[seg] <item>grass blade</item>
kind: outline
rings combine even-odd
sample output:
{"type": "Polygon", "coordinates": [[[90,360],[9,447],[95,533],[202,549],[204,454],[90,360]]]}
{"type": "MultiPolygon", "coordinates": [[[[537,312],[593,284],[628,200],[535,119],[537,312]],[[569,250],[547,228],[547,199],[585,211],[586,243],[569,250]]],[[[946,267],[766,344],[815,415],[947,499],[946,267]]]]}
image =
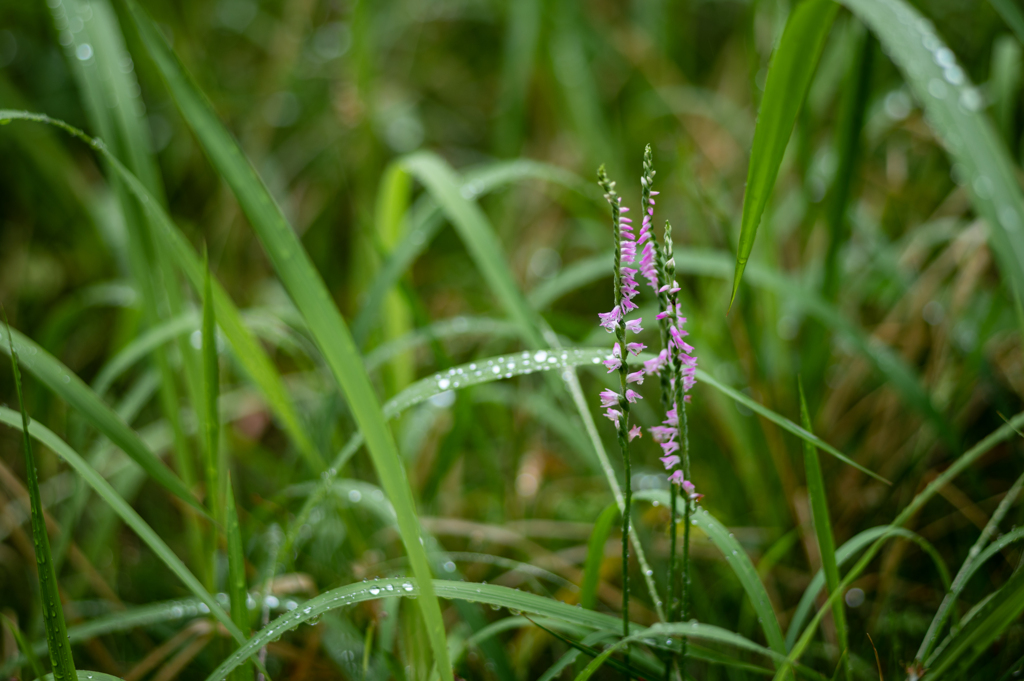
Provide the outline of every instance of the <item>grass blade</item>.
{"type": "Polygon", "coordinates": [[[616,504],[611,504],[598,516],[588,542],[588,549],[585,561],[583,582],[580,588],[580,603],[583,608],[594,609],[597,601],[597,589],[600,579],[600,569],[604,558],[605,546],[615,521],[618,515],[618,508],[616,504]]]}
{"type": "Polygon", "coordinates": [[[773,189],[798,114],[806,95],[838,7],[832,0],[807,0],[796,5],[791,12],[780,40],[771,59],[753,140],[743,205],[739,240],[730,303],[730,307],[735,299],[746,264],[752,250],[760,220],[773,189]]]}
{"type": "MultiPolygon", "coordinates": [[[[856,535],[835,551],[837,569],[847,563],[861,550],[873,542],[899,538],[914,542],[930,557],[935,565],[944,589],[948,589],[950,581],[948,570],[941,556],[932,544],[917,534],[904,528],[887,525],[868,529],[856,535]]],[[[825,586],[825,578],[823,572],[819,569],[805,590],[791,619],[786,639],[786,647],[790,651],[795,644],[805,621],[820,593],[825,586]]]]}
{"type": "Polygon", "coordinates": [[[1024,227],[1024,201],[1011,159],[984,111],[984,97],[971,83],[952,52],[935,32],[931,22],[905,0],[841,0],[845,5],[874,32],[923,106],[930,124],[944,144],[953,160],[962,165],[972,204],[977,212],[987,222],[989,238],[1007,288],[1024,295],[1024,239],[1020,236],[1024,227]]]}
{"type": "Polygon", "coordinates": [[[205,516],[205,511],[182,481],[147,447],[139,436],[79,378],[64,365],[31,340],[14,330],[7,328],[7,338],[1,338],[3,352],[17,352],[25,368],[52,391],[80,413],[101,433],[138,463],[152,479],[205,516]]]}
{"type": "Polygon", "coordinates": [[[444,160],[431,152],[420,152],[403,158],[402,165],[427,188],[455,227],[477,265],[477,269],[485,279],[499,301],[516,323],[520,325],[525,338],[531,347],[538,348],[547,346],[540,332],[540,319],[532,309],[526,304],[521,292],[512,278],[502,254],[502,248],[492,230],[487,226],[488,220],[477,204],[466,199],[459,190],[460,183],[458,176],[444,160]]]}
{"type": "MultiPolygon", "coordinates": [[[[226,484],[224,516],[227,542],[228,574],[227,590],[229,595],[231,619],[244,635],[248,636],[250,627],[249,620],[243,546],[231,482],[229,477],[226,484]]],[[[253,671],[250,663],[244,663],[233,671],[232,678],[236,681],[252,681],[253,671]]]]}
{"type": "Polygon", "coordinates": [[[134,2],[129,6],[143,42],[160,70],[178,107],[217,170],[232,189],[284,285],[303,316],[328,365],[341,388],[358,425],[364,434],[376,471],[396,511],[401,536],[414,573],[425,586],[418,602],[442,680],[451,681],[453,674],[448,655],[440,606],[430,587],[430,569],[421,539],[412,493],[406,473],[355,344],[343,319],[299,240],[255,171],[177,59],[153,23],[134,2]]]}
{"type": "MultiPolygon", "coordinates": [[[[835,546],[828,507],[826,489],[816,448],[805,439],[803,445],[805,471],[812,516],[812,521],[818,544],[822,567],[829,593],[838,589],[839,576],[835,553],[835,546]]],[[[848,642],[845,612],[842,600],[836,600],[833,606],[833,615],[840,656],[847,651],[848,642]]],[[[798,380],[798,390],[800,398],[801,424],[808,433],[813,431],[804,393],[802,382],[798,380]]],[[[845,677],[852,678],[852,670],[847,656],[845,677]]]]}
{"type": "MultiPolygon", "coordinates": [[[[907,404],[924,416],[952,449],[956,450],[959,437],[933,403],[928,393],[905,360],[888,346],[869,336],[815,291],[780,273],[753,265],[746,273],[748,282],[753,286],[775,293],[797,309],[814,317],[836,334],[850,343],[901,395],[907,404]]],[[[538,303],[549,303],[573,289],[608,276],[608,257],[596,256],[571,265],[544,287],[543,294],[536,297],[538,303]]],[[[731,268],[731,257],[722,251],[680,250],[675,252],[676,272],[701,276],[728,279],[731,268]]]]}
{"type": "MultiPolygon", "coordinates": [[[[228,295],[217,282],[213,280],[213,294],[218,323],[231,344],[239,361],[250,377],[260,389],[275,414],[315,471],[323,470],[324,464],[321,455],[310,439],[289,398],[280,377],[266,353],[244,325],[240,314],[228,295]]],[[[160,244],[176,267],[183,273],[196,293],[202,291],[204,278],[203,265],[194,250],[155,199],[134,175],[114,157],[104,143],[61,121],[44,115],[21,111],[0,110],[0,123],[12,120],[34,121],[57,127],[86,143],[108,161],[142,204],[153,221],[154,230],[160,244]]]]}
{"type": "Polygon", "coordinates": [[[216,322],[208,260],[204,252],[205,275],[203,293],[201,345],[204,390],[203,395],[203,415],[200,421],[202,428],[204,441],[207,494],[207,503],[211,511],[211,515],[223,522],[224,518],[220,510],[224,508],[220,478],[219,433],[219,422],[218,401],[220,387],[216,332],[216,322]]]}
{"type": "MultiPolygon", "coordinates": [[[[115,513],[146,543],[156,556],[210,611],[238,643],[245,643],[245,638],[224,610],[160,537],[96,470],[91,467],[79,454],[54,433],[38,422],[31,422],[28,433],[39,442],[52,450],[73,468],[78,474],[115,513]]],[[[0,406],[0,422],[17,428],[20,420],[18,413],[0,406]]]]}
{"type": "Polygon", "coordinates": [[[979,611],[956,632],[952,634],[950,639],[936,659],[928,661],[928,678],[933,679],[940,679],[946,676],[953,678],[965,678],[969,673],[971,664],[988,649],[995,639],[1014,623],[1024,610],[1024,570],[1017,569],[1004,586],[997,591],[979,611]]]}
{"type": "Polygon", "coordinates": [[[824,613],[848,586],[855,579],[860,575],[877,553],[888,536],[900,528],[928,501],[942,488],[996,445],[1010,438],[1024,425],[1024,413],[1018,413],[1003,426],[993,432],[955,460],[951,465],[916,495],[894,520],[888,531],[876,540],[842,580],[837,590],[833,592],[794,645],[789,654],[789,660],[798,660],[806,649],[815,629],[824,613]]]}
{"type": "Polygon", "coordinates": [[[840,452],[836,448],[817,437],[817,436],[738,391],[719,382],[707,373],[698,369],[697,374],[698,380],[707,384],[725,394],[738,403],[743,405],[779,426],[804,441],[825,451],[834,457],[873,478],[886,484],[891,484],[887,479],[857,463],[840,452]]]}
{"type": "MultiPolygon", "coordinates": [[[[388,596],[421,597],[421,589],[414,579],[378,579],[370,583],[356,583],[328,591],[303,603],[299,609],[278,618],[252,637],[249,642],[221,664],[205,681],[221,681],[248,656],[273,639],[309,620],[318,618],[328,611],[388,596]]],[[[432,591],[442,598],[468,601],[561,621],[590,629],[615,632],[621,629],[621,618],[576,607],[555,600],[497,585],[434,580],[432,591]]],[[[694,622],[682,624],[659,624],[649,629],[635,624],[631,627],[637,638],[664,638],[668,636],[685,636],[719,643],[764,655],[784,661],[784,657],[741,636],[715,626],[694,622]]]]}
{"type": "MultiPolygon", "coordinates": [[[[780,625],[757,571],[743,548],[722,523],[704,509],[699,509],[691,516],[693,520],[716,546],[725,558],[727,563],[739,580],[757,614],[770,649],[781,657],[785,655],[786,649],[780,625]]],[[[666,507],[671,501],[667,490],[643,490],[636,493],[635,498],[639,500],[657,501],[666,507]]]]}
{"type": "Polygon", "coordinates": [[[1014,483],[1003,498],[971,548],[935,614],[922,641],[915,659],[921,661],[928,659],[953,605],[966,582],[983,560],[990,554],[983,551],[989,541],[996,533],[1006,514],[1015,503],[1024,485],[1024,475],[1021,475],[1014,483]]]}
{"type": "Polygon", "coordinates": [[[15,389],[20,411],[26,472],[26,486],[29,494],[31,523],[42,610],[51,665],[57,680],[67,680],[76,677],[66,625],[50,548],[39,488],[38,474],[31,439],[29,435],[30,421],[25,405],[20,374],[18,356],[7,319],[4,313],[4,324],[8,332],[7,337],[15,389]]]}

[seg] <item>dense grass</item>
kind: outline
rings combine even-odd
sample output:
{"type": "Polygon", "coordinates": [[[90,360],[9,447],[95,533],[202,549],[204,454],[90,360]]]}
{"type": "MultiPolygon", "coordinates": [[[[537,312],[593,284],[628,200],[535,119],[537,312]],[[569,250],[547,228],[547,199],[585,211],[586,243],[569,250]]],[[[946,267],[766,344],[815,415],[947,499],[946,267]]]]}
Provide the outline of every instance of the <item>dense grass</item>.
{"type": "MultiPolygon", "coordinates": [[[[843,678],[1011,679],[1024,665],[1021,430],[1024,426],[1023,11],[1011,0],[877,0],[433,3],[51,0],[0,5],[0,301],[11,321],[0,338],[0,602],[0,675],[152,679],[272,679],[843,678]],[[650,435],[631,441],[600,416],[598,393],[621,385],[600,366],[612,342],[596,321],[613,304],[613,228],[594,170],[604,163],[625,205],[640,205],[643,150],[649,142],[657,172],[656,240],[671,219],[676,280],[699,370],[686,412],[691,478],[704,498],[690,505],[671,493],[650,435]],[[622,509],[631,504],[627,574],[623,574],[622,509]]],[[[660,423],[673,394],[650,379],[626,417],[645,429],[660,423]]],[[[647,361],[664,341],[654,316],[666,300],[640,288],[647,361]]]]}

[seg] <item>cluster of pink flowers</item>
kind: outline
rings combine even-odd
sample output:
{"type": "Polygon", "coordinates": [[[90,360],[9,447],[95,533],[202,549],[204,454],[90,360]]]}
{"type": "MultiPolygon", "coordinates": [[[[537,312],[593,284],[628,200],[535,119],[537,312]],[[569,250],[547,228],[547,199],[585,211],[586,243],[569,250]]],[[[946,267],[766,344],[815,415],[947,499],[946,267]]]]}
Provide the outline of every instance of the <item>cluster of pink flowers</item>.
{"type": "MultiPolygon", "coordinates": [[[[611,311],[599,314],[600,324],[607,332],[618,334],[628,332],[638,334],[642,332],[642,319],[625,319],[626,315],[638,307],[633,300],[639,292],[635,278],[637,270],[631,267],[635,262],[637,240],[633,233],[632,219],[624,216],[631,209],[621,205],[622,198],[609,192],[606,196],[613,206],[618,217],[617,228],[617,239],[620,251],[618,261],[619,282],[618,301],[611,311]]],[[[620,408],[622,397],[630,404],[643,397],[631,389],[627,389],[624,396],[608,389],[601,393],[602,407],[606,409],[605,416],[618,426],[623,414],[620,408]]],[[[617,342],[613,345],[612,352],[604,361],[609,373],[620,370],[623,365],[622,344],[617,342]]],[[[626,354],[639,355],[646,347],[642,342],[625,342],[626,354]]],[[[626,382],[642,384],[644,371],[627,373],[626,382]]],[[[635,425],[629,432],[630,441],[641,434],[640,428],[635,425]]]]}
{"type": "MultiPolygon", "coordinates": [[[[612,206],[616,229],[616,240],[619,251],[616,255],[616,303],[611,311],[599,314],[600,326],[617,337],[611,353],[603,362],[609,373],[619,371],[626,376],[623,385],[642,384],[645,376],[657,376],[668,367],[671,399],[665,398],[675,408],[669,409],[661,425],[648,429],[663,451],[662,461],[672,483],[680,485],[690,499],[698,498],[691,482],[686,480],[679,451],[683,440],[680,434],[678,401],[689,402],[689,392],[694,385],[697,360],[693,355],[694,348],[686,342],[687,333],[677,295],[680,289],[675,279],[675,269],[670,232],[667,226],[664,248],[660,249],[651,230],[658,191],[652,191],[654,177],[649,146],[645,153],[644,172],[641,177],[643,216],[638,235],[634,235],[632,219],[624,215],[629,212],[605,175],[601,176],[606,198],[612,206]],[[630,372],[623,365],[629,355],[639,355],[647,346],[638,342],[625,343],[625,332],[638,333],[642,332],[641,319],[626,320],[626,316],[638,307],[634,300],[638,292],[636,276],[639,272],[662,303],[662,311],[656,316],[662,327],[665,346],[656,357],[645,362],[640,369],[630,372]],[[637,248],[642,249],[637,261],[637,248]]],[[[605,389],[600,395],[604,415],[618,427],[629,405],[643,398],[631,388],[626,388],[623,393],[605,389]]],[[[634,425],[628,432],[629,441],[641,435],[640,428],[634,425]]]]}
{"type": "MultiPolygon", "coordinates": [[[[674,280],[671,285],[661,286],[659,293],[668,293],[669,308],[656,315],[667,327],[668,345],[654,358],[644,363],[645,372],[652,375],[658,374],[668,366],[672,371],[669,380],[672,396],[681,394],[683,403],[690,403],[689,391],[694,387],[697,359],[693,355],[694,348],[684,339],[690,334],[683,328],[687,318],[683,317],[675,294],[679,291],[678,285],[674,280]],[[681,381],[681,390],[677,389],[677,381],[681,381]]],[[[668,411],[662,425],[649,428],[653,438],[659,443],[663,451],[662,461],[666,470],[671,472],[669,478],[672,483],[680,485],[691,500],[699,498],[692,483],[685,479],[684,471],[679,467],[681,462],[679,454],[680,440],[678,411],[679,407],[677,398],[672,400],[676,407],[668,411]]],[[[664,269],[674,273],[674,264],[670,258],[664,269]]]]}

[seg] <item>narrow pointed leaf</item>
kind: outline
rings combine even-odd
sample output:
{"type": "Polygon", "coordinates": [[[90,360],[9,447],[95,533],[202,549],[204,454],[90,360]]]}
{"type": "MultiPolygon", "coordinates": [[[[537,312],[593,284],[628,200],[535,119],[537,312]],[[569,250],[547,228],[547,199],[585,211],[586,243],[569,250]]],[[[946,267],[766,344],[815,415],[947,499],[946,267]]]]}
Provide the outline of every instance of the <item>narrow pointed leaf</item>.
{"type": "Polygon", "coordinates": [[[765,207],[773,189],[797,116],[805,98],[838,7],[832,0],[806,0],[793,7],[770,63],[755,130],[748,170],[730,304],[734,301],[748,260],[765,207]]]}
{"type": "MultiPolygon", "coordinates": [[[[829,593],[836,590],[840,581],[835,553],[835,546],[828,507],[826,489],[816,448],[809,441],[803,440],[805,470],[813,523],[824,573],[829,593]]],[[[836,600],[833,606],[833,615],[840,655],[847,650],[847,630],[843,600],[836,600]]],[[[798,381],[798,387],[800,402],[801,422],[805,431],[812,432],[812,425],[805,398],[802,381],[798,381]]],[[[852,669],[847,663],[847,678],[851,678],[852,669]]]]}

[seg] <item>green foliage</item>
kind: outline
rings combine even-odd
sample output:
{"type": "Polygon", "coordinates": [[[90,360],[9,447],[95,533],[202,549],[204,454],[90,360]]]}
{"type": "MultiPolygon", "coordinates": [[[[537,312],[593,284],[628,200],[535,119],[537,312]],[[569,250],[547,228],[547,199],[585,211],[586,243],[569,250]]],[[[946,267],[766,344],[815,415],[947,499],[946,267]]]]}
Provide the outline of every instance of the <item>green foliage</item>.
{"type": "MultiPolygon", "coordinates": [[[[0,366],[0,608],[7,627],[0,676],[43,675],[47,650],[94,672],[62,671],[66,678],[408,679],[699,679],[950,678],[1007,679],[1021,667],[1024,533],[1021,524],[1024,334],[1024,202],[1019,183],[1024,134],[1021,68],[1024,16],[1014,1],[807,0],[792,2],[487,3],[55,0],[0,5],[0,299],[18,331],[0,330],[0,344],[31,383],[22,402],[20,375],[0,366]],[[624,469],[596,395],[620,382],[602,366],[610,342],[595,316],[609,309],[613,236],[593,169],[605,163],[638,226],[641,159],[658,170],[655,230],[671,219],[679,302],[700,367],[685,413],[697,511],[676,533],[658,446],[647,429],[664,419],[658,378],[630,385],[643,397],[630,406],[630,423],[642,426],[624,469]],[[676,619],[670,577],[686,545],[689,613],[676,619]],[[44,514],[54,539],[51,557],[37,550],[44,514]],[[629,562],[603,559],[606,546],[629,544],[629,562]],[[635,502],[625,538],[618,534],[630,489],[635,502]],[[47,601],[69,618],[61,633],[47,601]]],[[[660,346],[656,298],[642,282],[638,300],[646,362],[660,346]]]]}

